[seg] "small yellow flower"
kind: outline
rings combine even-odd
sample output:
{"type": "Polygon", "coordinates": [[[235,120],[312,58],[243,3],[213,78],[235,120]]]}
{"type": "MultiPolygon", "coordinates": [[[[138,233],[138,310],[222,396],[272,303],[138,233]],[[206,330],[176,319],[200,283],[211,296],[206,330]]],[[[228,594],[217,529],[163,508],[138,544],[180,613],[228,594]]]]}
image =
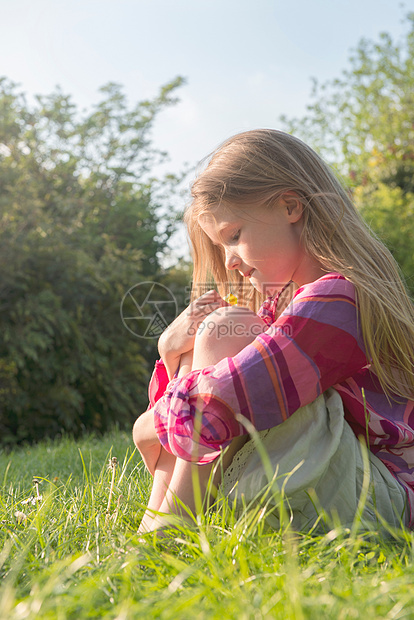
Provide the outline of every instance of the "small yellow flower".
{"type": "Polygon", "coordinates": [[[230,293],[223,299],[231,305],[237,305],[238,299],[233,293],[230,293]]]}

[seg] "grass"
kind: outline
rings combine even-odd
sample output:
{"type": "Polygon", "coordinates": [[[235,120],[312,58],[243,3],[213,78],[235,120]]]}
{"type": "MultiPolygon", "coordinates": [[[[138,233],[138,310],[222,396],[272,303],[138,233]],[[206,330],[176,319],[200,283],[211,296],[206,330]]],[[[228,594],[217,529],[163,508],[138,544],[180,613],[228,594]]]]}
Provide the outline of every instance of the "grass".
{"type": "Polygon", "coordinates": [[[346,618],[414,618],[414,536],[408,532],[396,532],[386,540],[377,533],[365,534],[334,529],[323,536],[295,535],[287,530],[275,532],[266,531],[263,510],[252,511],[238,519],[223,499],[215,511],[191,526],[185,526],[161,540],[149,534],[145,543],[135,533],[152,483],[132,445],[130,434],[114,431],[103,438],[87,437],[78,443],[66,438],[0,454],[0,512],[2,547],[0,554],[0,620],[35,618],[55,619],[111,618],[119,620],[134,618],[261,619],[346,618]],[[116,469],[107,467],[112,456],[118,459],[116,469]]]}

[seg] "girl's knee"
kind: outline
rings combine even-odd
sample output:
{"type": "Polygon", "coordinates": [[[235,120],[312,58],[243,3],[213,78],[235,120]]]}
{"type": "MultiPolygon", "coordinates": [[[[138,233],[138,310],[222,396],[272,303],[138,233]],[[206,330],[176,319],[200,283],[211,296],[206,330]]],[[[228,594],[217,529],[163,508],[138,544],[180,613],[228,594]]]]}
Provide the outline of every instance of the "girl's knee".
{"type": "Polygon", "coordinates": [[[237,338],[246,339],[252,341],[267,328],[266,324],[251,310],[243,307],[228,306],[219,308],[207,316],[199,328],[196,336],[196,340],[211,338],[218,340],[226,338],[237,338]]]}
{"type": "Polygon", "coordinates": [[[222,307],[208,315],[200,326],[195,339],[193,369],[216,363],[225,357],[232,357],[253,341],[258,335],[267,329],[266,324],[250,309],[234,307],[222,307]]]}
{"type": "Polygon", "coordinates": [[[137,449],[141,452],[142,445],[141,440],[142,436],[141,429],[141,421],[138,417],[133,426],[132,433],[132,435],[133,441],[137,449]]]}
{"type": "Polygon", "coordinates": [[[133,425],[132,434],[133,441],[136,447],[139,449],[139,444],[138,446],[139,441],[138,418],[133,425]]]}

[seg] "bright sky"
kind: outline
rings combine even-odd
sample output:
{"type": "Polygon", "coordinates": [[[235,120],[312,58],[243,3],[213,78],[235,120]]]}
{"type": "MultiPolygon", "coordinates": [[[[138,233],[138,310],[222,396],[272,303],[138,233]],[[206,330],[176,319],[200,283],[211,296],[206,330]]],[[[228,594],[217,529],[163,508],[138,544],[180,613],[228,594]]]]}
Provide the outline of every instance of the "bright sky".
{"type": "Polygon", "coordinates": [[[184,160],[193,166],[223,140],[236,132],[257,127],[279,127],[279,115],[302,115],[309,100],[312,76],[322,82],[338,76],[347,65],[349,54],[362,37],[377,40],[380,32],[386,31],[397,39],[405,29],[401,22],[404,14],[414,9],[414,0],[366,0],[0,0],[0,74],[20,83],[22,89],[29,94],[49,94],[57,84],[81,107],[88,107],[99,99],[98,88],[110,81],[122,83],[131,103],[156,95],[160,86],[180,75],[186,78],[187,84],[176,92],[182,102],[162,113],[154,128],[155,145],[171,154],[170,171],[179,171],[184,160]]]}

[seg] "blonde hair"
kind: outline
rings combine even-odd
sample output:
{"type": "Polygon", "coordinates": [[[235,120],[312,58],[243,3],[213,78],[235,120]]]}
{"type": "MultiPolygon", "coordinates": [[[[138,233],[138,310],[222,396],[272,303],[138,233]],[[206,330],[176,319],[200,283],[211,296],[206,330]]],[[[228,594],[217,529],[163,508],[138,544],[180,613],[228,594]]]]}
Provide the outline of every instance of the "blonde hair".
{"type": "MultiPolygon", "coordinates": [[[[235,291],[244,279],[236,270],[226,270],[223,251],[214,245],[199,225],[199,217],[225,207],[249,207],[253,204],[272,206],[285,192],[294,191],[303,205],[304,222],[302,240],[307,253],[319,262],[325,271],[337,271],[354,284],[360,312],[360,324],[367,355],[385,393],[393,392],[401,396],[412,398],[414,394],[414,308],[403,283],[397,264],[390,253],[364,222],[347,193],[328,165],[307,145],[295,137],[280,131],[265,129],[259,129],[238,134],[225,141],[213,154],[206,168],[196,179],[192,187],[192,202],[185,212],[185,220],[192,246],[194,263],[193,282],[194,296],[198,296],[214,282],[223,297],[231,287],[235,291]]],[[[252,286],[243,299],[255,311],[262,300],[252,286]]]]}

